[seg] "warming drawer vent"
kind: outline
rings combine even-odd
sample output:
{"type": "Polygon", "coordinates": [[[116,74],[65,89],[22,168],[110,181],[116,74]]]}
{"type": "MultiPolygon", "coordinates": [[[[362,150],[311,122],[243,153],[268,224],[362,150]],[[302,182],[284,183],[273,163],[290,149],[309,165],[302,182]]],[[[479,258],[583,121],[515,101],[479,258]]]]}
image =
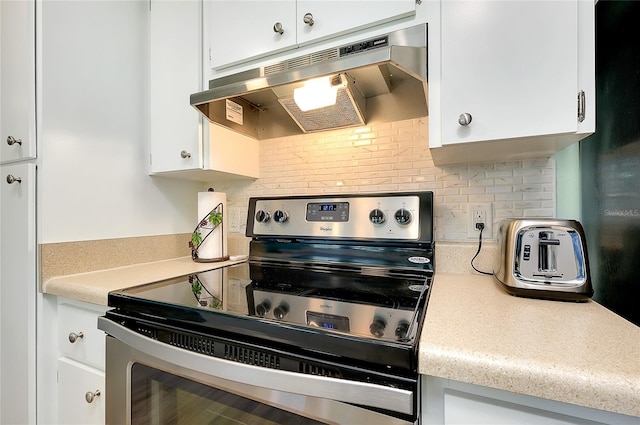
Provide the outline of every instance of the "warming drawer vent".
{"type": "Polygon", "coordinates": [[[190,351],[212,356],[214,356],[214,341],[210,339],[184,334],[172,332],[171,337],[170,344],[190,351]]]}
{"type": "Polygon", "coordinates": [[[280,369],[280,357],[260,351],[242,347],[230,345],[226,344],[225,347],[225,359],[241,363],[275,369],[280,369]]]}
{"type": "Polygon", "coordinates": [[[300,365],[300,372],[305,374],[322,376],[336,378],[342,378],[342,375],[339,370],[322,366],[316,365],[311,363],[301,362],[300,365]]]}
{"type": "Polygon", "coordinates": [[[157,340],[157,330],[154,328],[147,327],[139,324],[137,327],[137,332],[150,338],[157,340]]]}

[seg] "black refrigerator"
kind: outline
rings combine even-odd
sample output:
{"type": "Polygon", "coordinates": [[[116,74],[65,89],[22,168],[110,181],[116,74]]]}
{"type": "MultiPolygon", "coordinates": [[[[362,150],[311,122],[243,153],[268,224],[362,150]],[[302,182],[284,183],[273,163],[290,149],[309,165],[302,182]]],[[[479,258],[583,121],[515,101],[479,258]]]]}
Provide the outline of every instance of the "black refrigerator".
{"type": "Polygon", "coordinates": [[[582,195],[582,223],[585,229],[595,300],[640,327],[640,46],[637,42],[640,17],[640,1],[601,1],[596,4],[596,133],[580,142],[580,167],[582,195]]]}

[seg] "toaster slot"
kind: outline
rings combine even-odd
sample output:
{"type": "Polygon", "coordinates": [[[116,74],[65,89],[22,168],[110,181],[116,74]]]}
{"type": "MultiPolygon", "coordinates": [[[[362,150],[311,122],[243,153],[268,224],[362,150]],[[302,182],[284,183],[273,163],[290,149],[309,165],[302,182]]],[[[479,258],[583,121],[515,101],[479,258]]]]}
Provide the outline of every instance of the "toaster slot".
{"type": "Polygon", "coordinates": [[[542,273],[553,272],[557,271],[557,258],[555,246],[561,245],[559,239],[553,239],[553,231],[539,231],[538,250],[538,270],[542,273]]]}

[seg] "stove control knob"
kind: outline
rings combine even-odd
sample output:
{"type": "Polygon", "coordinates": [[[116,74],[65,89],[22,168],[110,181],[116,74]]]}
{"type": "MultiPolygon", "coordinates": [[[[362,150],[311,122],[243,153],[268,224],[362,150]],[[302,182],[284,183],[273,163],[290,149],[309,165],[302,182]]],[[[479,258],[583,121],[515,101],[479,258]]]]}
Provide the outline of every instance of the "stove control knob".
{"type": "Polygon", "coordinates": [[[288,219],[289,217],[287,211],[277,210],[274,213],[274,221],[276,221],[278,223],[285,223],[288,219]]]}
{"type": "Polygon", "coordinates": [[[395,334],[398,339],[401,340],[406,338],[409,330],[409,323],[403,321],[399,323],[398,324],[395,330],[395,334]]]}
{"type": "Polygon", "coordinates": [[[399,209],[395,212],[395,219],[398,224],[402,225],[406,225],[410,224],[412,220],[412,216],[411,212],[403,208],[399,209]]]}
{"type": "Polygon", "coordinates": [[[369,214],[369,219],[371,223],[376,224],[383,224],[386,220],[385,213],[381,210],[376,208],[376,209],[371,210],[369,214]]]}
{"type": "Polygon", "coordinates": [[[283,304],[282,304],[277,307],[273,311],[275,318],[279,320],[283,320],[286,315],[288,314],[289,310],[287,305],[283,304]]]}
{"type": "Polygon", "coordinates": [[[258,210],[260,211],[257,211],[255,216],[256,220],[257,221],[261,223],[266,223],[270,220],[270,216],[268,212],[262,210],[258,210]]]}
{"type": "Polygon", "coordinates": [[[371,334],[379,338],[383,336],[385,330],[386,324],[383,320],[379,319],[375,319],[371,324],[370,326],[370,330],[371,334]]]}
{"type": "Polygon", "coordinates": [[[266,300],[261,303],[257,305],[255,309],[256,313],[257,316],[261,317],[265,317],[266,315],[270,310],[271,305],[269,301],[266,300]]]}

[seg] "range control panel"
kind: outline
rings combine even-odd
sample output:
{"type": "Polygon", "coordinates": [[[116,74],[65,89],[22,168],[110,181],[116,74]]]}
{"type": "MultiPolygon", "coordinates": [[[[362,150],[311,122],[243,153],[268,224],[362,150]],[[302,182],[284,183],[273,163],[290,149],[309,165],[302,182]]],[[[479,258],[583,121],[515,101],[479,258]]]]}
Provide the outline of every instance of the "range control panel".
{"type": "Polygon", "coordinates": [[[257,236],[308,237],[332,239],[337,238],[394,239],[414,241],[421,237],[421,226],[432,229],[432,192],[421,192],[414,194],[398,194],[318,197],[250,198],[249,215],[247,221],[247,236],[257,236]]]}
{"type": "Polygon", "coordinates": [[[255,311],[256,316],[274,320],[280,322],[320,328],[389,341],[407,340],[415,338],[415,330],[411,328],[414,321],[414,311],[409,309],[401,309],[316,298],[258,290],[253,292],[255,311]]]}

